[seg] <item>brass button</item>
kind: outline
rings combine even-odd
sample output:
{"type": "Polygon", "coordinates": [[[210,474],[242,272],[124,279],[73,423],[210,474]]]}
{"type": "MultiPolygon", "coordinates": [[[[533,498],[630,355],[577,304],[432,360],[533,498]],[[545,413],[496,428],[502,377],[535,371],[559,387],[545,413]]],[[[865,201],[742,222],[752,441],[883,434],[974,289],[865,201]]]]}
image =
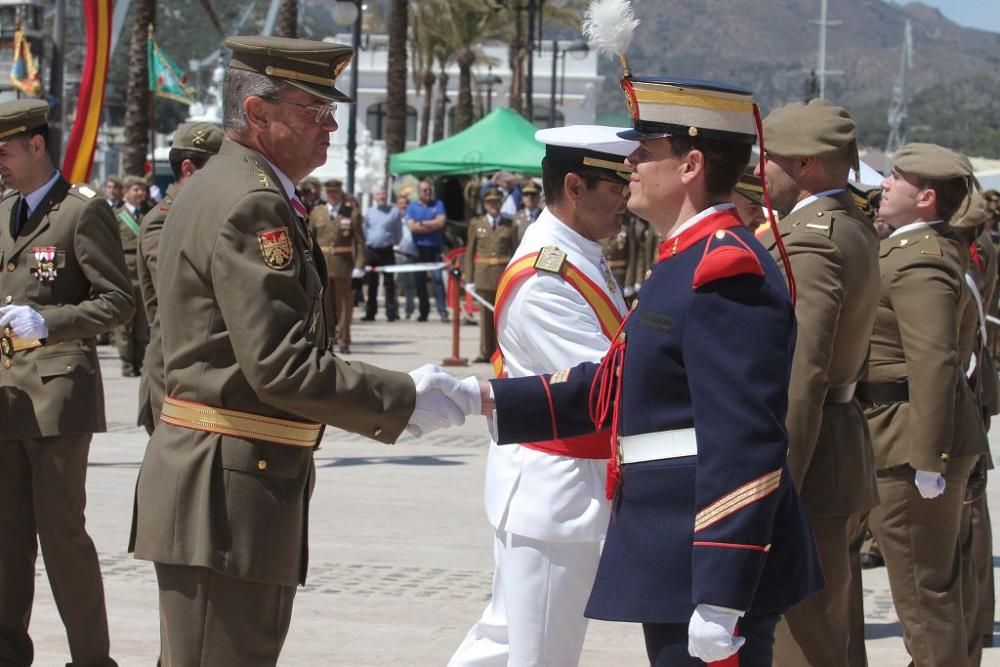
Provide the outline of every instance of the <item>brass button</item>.
{"type": "Polygon", "coordinates": [[[650,278],[651,274],[651,269],[645,272],[644,277],[647,281],[650,278]]]}
{"type": "Polygon", "coordinates": [[[7,264],[7,268],[8,272],[13,272],[15,269],[15,265],[12,261],[7,264]]]}
{"type": "Polygon", "coordinates": [[[900,240],[900,246],[904,246],[908,244],[908,239],[904,239],[906,238],[900,240]]]}
{"type": "Polygon", "coordinates": [[[818,211],[816,215],[818,216],[816,217],[823,217],[824,213],[823,211],[818,211]]]}
{"type": "Polygon", "coordinates": [[[264,459],[260,459],[257,463],[257,468],[261,471],[263,471],[267,469],[268,465],[267,461],[264,459]]]}
{"type": "Polygon", "coordinates": [[[374,436],[377,437],[381,435],[383,431],[382,427],[378,426],[376,426],[373,431],[374,436]]]}
{"type": "Polygon", "coordinates": [[[943,462],[947,462],[949,459],[949,454],[946,452],[944,452],[940,454],[940,458],[943,462]]]}
{"type": "Polygon", "coordinates": [[[3,366],[8,369],[11,368],[12,364],[11,360],[9,359],[4,359],[3,366]]]}
{"type": "Polygon", "coordinates": [[[11,304],[13,301],[13,297],[12,295],[8,295],[5,299],[5,303],[7,304],[11,304]]]}
{"type": "Polygon", "coordinates": [[[718,230],[715,234],[715,238],[720,240],[725,238],[725,232],[722,230],[718,230]]]}

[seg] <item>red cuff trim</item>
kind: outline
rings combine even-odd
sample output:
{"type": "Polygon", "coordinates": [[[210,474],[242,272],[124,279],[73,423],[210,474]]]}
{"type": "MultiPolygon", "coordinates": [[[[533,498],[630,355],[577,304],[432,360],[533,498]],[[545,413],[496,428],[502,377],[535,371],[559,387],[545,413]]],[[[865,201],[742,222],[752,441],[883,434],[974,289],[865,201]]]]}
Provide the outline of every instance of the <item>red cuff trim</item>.
{"type": "Polygon", "coordinates": [[[767,552],[770,550],[770,545],[765,546],[745,544],[719,542],[701,541],[694,541],[692,546],[701,547],[714,547],[735,549],[742,550],[749,550],[767,552]]]}
{"type": "Polygon", "coordinates": [[[552,440],[557,440],[559,438],[553,400],[547,379],[543,376],[538,376],[541,381],[547,398],[550,415],[552,434],[552,440]]]}

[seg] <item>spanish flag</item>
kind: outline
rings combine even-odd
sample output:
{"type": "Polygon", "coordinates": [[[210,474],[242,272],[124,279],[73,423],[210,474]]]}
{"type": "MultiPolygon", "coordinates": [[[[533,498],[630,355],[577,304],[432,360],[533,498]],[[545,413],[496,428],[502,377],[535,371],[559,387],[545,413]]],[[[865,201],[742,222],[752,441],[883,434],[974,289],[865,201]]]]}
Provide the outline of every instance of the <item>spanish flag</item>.
{"type": "Polygon", "coordinates": [[[111,20],[113,0],[83,0],[83,11],[86,29],[86,53],[72,131],[68,140],[62,168],[63,176],[72,183],[86,182],[89,178],[100,125],[110,54],[111,20]]]}
{"type": "Polygon", "coordinates": [[[35,60],[31,52],[30,42],[24,32],[23,25],[18,24],[14,34],[14,43],[13,50],[14,54],[13,63],[10,72],[10,80],[16,89],[31,97],[38,97],[41,93],[41,83],[35,60]]]}

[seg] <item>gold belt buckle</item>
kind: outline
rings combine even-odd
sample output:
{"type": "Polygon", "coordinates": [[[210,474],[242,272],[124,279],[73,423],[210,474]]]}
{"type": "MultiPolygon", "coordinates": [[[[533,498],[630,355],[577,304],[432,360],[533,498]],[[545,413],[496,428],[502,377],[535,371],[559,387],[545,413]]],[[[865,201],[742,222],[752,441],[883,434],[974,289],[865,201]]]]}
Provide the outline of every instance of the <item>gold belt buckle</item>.
{"type": "Polygon", "coordinates": [[[9,359],[13,357],[14,350],[13,333],[12,329],[9,327],[5,327],[0,338],[0,353],[4,357],[9,359]]]}

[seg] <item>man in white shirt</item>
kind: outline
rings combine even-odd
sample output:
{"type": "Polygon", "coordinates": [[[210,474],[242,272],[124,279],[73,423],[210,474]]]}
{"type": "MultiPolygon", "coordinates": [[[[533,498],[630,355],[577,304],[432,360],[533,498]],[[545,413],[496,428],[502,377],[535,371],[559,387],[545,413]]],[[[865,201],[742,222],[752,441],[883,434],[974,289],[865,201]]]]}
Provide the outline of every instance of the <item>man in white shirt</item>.
{"type": "MultiPolygon", "coordinates": [[[[607,432],[594,439],[590,459],[560,455],[562,441],[500,447],[491,444],[486,470],[485,501],[488,518],[495,531],[494,551],[496,563],[491,601],[451,658],[450,666],[576,665],[580,657],[588,620],[582,615],[592,584],[609,515],[605,491],[609,439],[607,432]]],[[[627,169],[622,161],[638,144],[616,137],[617,127],[575,126],[538,131],[535,138],[547,145],[542,174],[548,205],[528,228],[500,283],[495,303],[499,351],[498,372],[517,378],[555,371],[586,361],[597,361],[604,355],[625,311],[624,299],[605,261],[599,241],[619,232],[624,211],[627,169]]]]}

